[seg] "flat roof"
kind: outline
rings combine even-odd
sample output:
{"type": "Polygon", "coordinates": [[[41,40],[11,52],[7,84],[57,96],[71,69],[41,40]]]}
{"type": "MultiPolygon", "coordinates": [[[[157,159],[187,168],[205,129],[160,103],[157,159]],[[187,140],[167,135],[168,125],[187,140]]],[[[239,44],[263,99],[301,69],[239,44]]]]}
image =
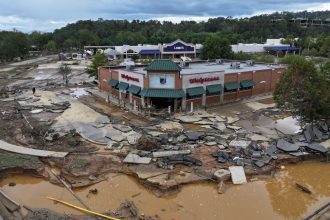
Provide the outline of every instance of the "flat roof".
{"type": "MultiPolygon", "coordinates": [[[[189,63],[189,66],[187,67],[182,68],[181,72],[179,72],[183,75],[198,74],[207,73],[218,72],[222,72],[226,74],[235,73],[254,71],[264,70],[269,69],[281,68],[285,66],[281,65],[271,64],[264,64],[256,63],[252,66],[248,65],[244,62],[240,62],[240,68],[232,68],[230,64],[234,62],[225,62],[221,64],[218,64],[214,62],[199,62],[197,63],[189,63]]],[[[125,68],[119,69],[115,69],[116,71],[121,72],[131,72],[145,75],[147,72],[144,67],[136,67],[132,70],[126,69],[125,68]]]]}

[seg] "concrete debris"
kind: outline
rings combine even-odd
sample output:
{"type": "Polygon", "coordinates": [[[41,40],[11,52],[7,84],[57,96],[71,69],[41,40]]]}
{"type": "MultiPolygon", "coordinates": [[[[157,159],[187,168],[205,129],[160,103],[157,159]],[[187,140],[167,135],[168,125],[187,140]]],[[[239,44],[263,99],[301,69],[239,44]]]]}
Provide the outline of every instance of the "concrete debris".
{"type": "Polygon", "coordinates": [[[167,157],[177,155],[186,154],[190,154],[191,152],[191,150],[180,150],[178,151],[165,151],[153,152],[152,155],[154,158],[167,157]]]}
{"type": "Polygon", "coordinates": [[[238,117],[232,117],[228,116],[227,119],[227,124],[231,124],[236,122],[240,120],[240,118],[238,117]]]}
{"type": "Polygon", "coordinates": [[[202,166],[202,162],[199,160],[193,157],[186,155],[181,154],[179,155],[175,155],[169,156],[165,158],[164,157],[163,163],[165,163],[167,165],[171,165],[182,164],[191,167],[193,165],[202,166]]]}
{"type": "Polygon", "coordinates": [[[125,133],[132,131],[132,128],[131,127],[120,124],[114,124],[113,127],[118,130],[122,132],[126,132],[125,133]]]}
{"type": "Polygon", "coordinates": [[[227,128],[237,131],[241,129],[242,128],[238,126],[228,125],[227,128]]]}
{"type": "Polygon", "coordinates": [[[179,142],[182,142],[186,140],[188,138],[184,135],[179,135],[177,138],[178,143],[179,142]]]}
{"type": "Polygon", "coordinates": [[[214,123],[214,124],[210,126],[213,128],[221,131],[224,132],[226,128],[226,125],[222,122],[216,122],[218,123],[214,123]]]}
{"type": "Polygon", "coordinates": [[[148,131],[147,134],[152,136],[155,137],[159,136],[165,133],[162,132],[154,131],[153,131],[148,131]]]}
{"type": "MultiPolygon", "coordinates": [[[[226,122],[227,121],[225,117],[220,116],[216,116],[215,119],[217,122],[226,122]]],[[[210,120],[210,119],[209,118],[209,120],[210,120]]]]}
{"type": "Polygon", "coordinates": [[[294,152],[288,153],[291,155],[297,157],[306,156],[304,155],[308,155],[310,154],[306,152],[302,152],[298,151],[299,152],[294,152]]]}
{"type": "Polygon", "coordinates": [[[138,140],[140,139],[142,135],[141,134],[134,131],[132,131],[126,134],[127,136],[127,140],[129,144],[133,145],[137,144],[138,140]]]}
{"type": "Polygon", "coordinates": [[[192,132],[185,132],[185,134],[187,137],[189,141],[195,141],[199,140],[203,135],[204,137],[204,134],[200,132],[190,131],[192,132]]]}
{"type": "Polygon", "coordinates": [[[213,125],[213,122],[205,120],[201,120],[201,121],[194,122],[193,124],[202,125],[213,125]]]}
{"type": "Polygon", "coordinates": [[[210,141],[208,142],[215,141],[216,138],[213,136],[205,136],[204,139],[206,141],[210,141]]]}
{"type": "Polygon", "coordinates": [[[43,112],[43,109],[33,109],[35,110],[31,110],[30,113],[35,114],[37,114],[43,112]]]}
{"type": "Polygon", "coordinates": [[[320,143],[320,145],[321,145],[327,149],[330,150],[330,139],[328,139],[328,140],[320,143]]]}
{"type": "Polygon", "coordinates": [[[109,141],[107,145],[107,146],[104,147],[105,150],[112,150],[119,147],[120,146],[119,143],[113,141],[109,141]]]}
{"type": "Polygon", "coordinates": [[[191,116],[185,115],[187,116],[180,116],[175,118],[181,121],[179,122],[186,123],[192,123],[197,122],[202,120],[202,118],[197,116],[191,116]]]}
{"type": "Polygon", "coordinates": [[[250,136],[247,136],[250,140],[255,141],[271,141],[271,139],[267,137],[257,134],[254,134],[250,136]]]}
{"type": "Polygon", "coordinates": [[[245,149],[246,148],[252,143],[251,141],[239,140],[232,140],[229,144],[229,146],[233,147],[237,147],[245,149]]]}
{"type": "Polygon", "coordinates": [[[205,145],[210,146],[218,145],[216,144],[218,143],[214,141],[212,142],[206,142],[205,145]]]}
{"type": "Polygon", "coordinates": [[[60,152],[50,151],[40,150],[29,148],[19,146],[10,144],[1,140],[0,141],[0,149],[3,150],[15,153],[29,155],[41,157],[54,157],[63,158],[69,153],[67,152],[60,152]]]}
{"type": "Polygon", "coordinates": [[[247,183],[246,177],[245,175],[244,168],[241,166],[231,166],[230,165],[229,170],[231,174],[231,177],[233,184],[242,184],[247,183]]]}
{"type": "Polygon", "coordinates": [[[312,143],[314,144],[310,144],[307,146],[305,147],[310,150],[315,151],[322,153],[325,153],[329,150],[327,149],[323,146],[322,145],[317,143],[312,143]]]}
{"type": "Polygon", "coordinates": [[[180,123],[176,122],[168,121],[166,122],[164,122],[158,125],[162,131],[173,131],[171,130],[178,131],[183,131],[183,127],[180,123]]]}
{"type": "Polygon", "coordinates": [[[288,152],[294,152],[299,150],[299,146],[296,144],[292,144],[288,142],[283,139],[279,139],[277,142],[277,148],[283,151],[288,152]]]}
{"type": "Polygon", "coordinates": [[[125,163],[142,164],[149,164],[151,162],[152,158],[146,157],[140,157],[139,155],[131,153],[129,153],[123,161],[125,163]]]}
{"type": "Polygon", "coordinates": [[[220,169],[216,171],[215,171],[213,175],[215,179],[220,182],[221,181],[228,181],[230,179],[231,175],[230,171],[226,169],[220,169]]]}
{"type": "Polygon", "coordinates": [[[216,116],[212,114],[207,113],[209,112],[203,111],[201,112],[197,112],[197,116],[201,117],[202,118],[213,118],[216,116]]]}
{"type": "Polygon", "coordinates": [[[212,156],[216,158],[218,159],[216,160],[220,163],[224,163],[227,162],[230,158],[229,154],[226,152],[222,151],[218,151],[213,153],[212,152],[212,156]]]}
{"type": "Polygon", "coordinates": [[[115,135],[111,137],[111,140],[118,142],[120,142],[126,140],[126,136],[122,135],[115,135]]]}
{"type": "Polygon", "coordinates": [[[213,128],[209,125],[202,125],[199,127],[207,129],[211,129],[213,128]]]}
{"type": "Polygon", "coordinates": [[[315,135],[314,134],[310,126],[307,126],[303,132],[307,142],[309,143],[311,142],[313,137],[311,137],[315,135]]]}
{"type": "Polygon", "coordinates": [[[218,145],[218,147],[221,151],[222,150],[227,148],[223,145],[218,145]]]}

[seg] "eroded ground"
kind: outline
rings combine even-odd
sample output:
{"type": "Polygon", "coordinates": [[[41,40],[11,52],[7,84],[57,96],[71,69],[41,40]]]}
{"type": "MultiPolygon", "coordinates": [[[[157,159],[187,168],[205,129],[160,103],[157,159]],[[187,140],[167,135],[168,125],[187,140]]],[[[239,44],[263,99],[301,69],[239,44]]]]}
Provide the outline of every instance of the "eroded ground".
{"type": "MultiPolygon", "coordinates": [[[[45,158],[0,151],[0,175],[4,188],[13,195],[19,195],[19,186],[26,191],[25,187],[52,188],[47,193],[72,203],[79,205],[78,201],[64,195],[65,188],[53,185],[40,179],[33,179],[32,184],[17,176],[5,179],[12,173],[23,173],[41,177],[57,185],[62,185],[52,170],[72,188],[79,189],[76,193],[87,201],[96,211],[107,212],[115,209],[126,197],[134,201],[138,208],[155,218],[161,217],[165,219],[201,219],[205,215],[209,219],[229,218],[236,215],[230,207],[242,206],[249,201],[242,199],[242,203],[233,200],[231,196],[237,197],[240,193],[231,191],[231,187],[223,196],[216,193],[226,191],[224,185],[231,183],[230,174],[222,176],[215,175],[217,171],[233,166],[243,167],[249,183],[243,187],[241,193],[253,201],[260,200],[260,204],[269,199],[264,192],[283,190],[275,188],[286,178],[301,182],[314,189],[316,183],[309,184],[306,179],[301,180],[291,172],[282,171],[280,176],[275,173],[284,165],[307,160],[326,161],[325,151],[329,147],[329,122],[324,122],[321,127],[311,127],[303,131],[295,119],[290,116],[290,112],[276,108],[270,96],[259,97],[208,109],[204,111],[171,115],[164,117],[142,117],[147,114],[132,112],[110,103],[90,90],[94,86],[83,71],[86,64],[74,67],[74,79],[69,86],[63,86],[60,78],[56,72],[59,64],[50,63],[32,67],[28,62],[17,66],[4,67],[2,81],[7,87],[3,87],[0,102],[0,139],[9,143],[30,148],[69,152],[65,158],[45,158]],[[113,190],[120,192],[110,205],[103,197],[113,190]],[[223,212],[204,211],[204,206],[217,210],[214,204],[225,204],[223,212]],[[256,176],[276,176],[266,181],[254,181],[256,176]],[[87,192],[94,187],[99,188],[97,196],[87,192]],[[12,71],[19,71],[19,80],[12,77],[12,71]],[[11,188],[7,188],[8,181],[18,185],[11,188]],[[34,86],[38,88],[34,95],[30,90],[34,86]],[[210,190],[206,182],[210,182],[215,190],[210,190]],[[141,189],[146,197],[140,195],[137,189],[141,189]],[[159,200],[153,195],[166,196],[159,200]],[[132,177],[113,174],[108,173],[126,174],[132,177]],[[169,205],[175,199],[176,206],[169,205]],[[199,210],[197,204],[190,204],[190,200],[199,204],[199,210]],[[199,184],[181,188],[192,183],[199,184]],[[177,215],[170,216],[173,211],[177,215]]],[[[273,202],[262,210],[247,208],[245,213],[262,218],[268,216],[291,218],[293,214],[301,215],[307,213],[306,209],[292,213],[276,213],[273,202]]],[[[30,198],[35,201],[33,208],[48,208],[59,211],[66,209],[56,209],[51,201],[45,206],[44,199],[30,198]]],[[[310,208],[312,203],[305,201],[306,207],[310,208]]],[[[330,197],[322,192],[320,196],[330,197]]],[[[16,197],[17,201],[27,202],[16,197]]]]}

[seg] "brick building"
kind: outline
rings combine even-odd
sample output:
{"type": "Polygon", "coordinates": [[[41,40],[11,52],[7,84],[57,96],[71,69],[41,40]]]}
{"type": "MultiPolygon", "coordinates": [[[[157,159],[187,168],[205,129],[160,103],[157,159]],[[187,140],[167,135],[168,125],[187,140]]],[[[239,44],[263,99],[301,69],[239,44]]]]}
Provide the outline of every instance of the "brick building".
{"type": "Polygon", "coordinates": [[[99,67],[99,73],[100,89],[109,92],[109,95],[116,97],[123,102],[130,103],[136,106],[153,106],[157,108],[168,108],[169,105],[174,111],[183,110],[190,110],[191,108],[218,105],[227,102],[243,98],[271,92],[274,90],[277,80],[285,67],[278,65],[255,64],[248,62],[241,63],[235,62],[208,62],[188,63],[179,65],[170,60],[160,59],[162,60],[154,60],[149,66],[143,67],[126,68],[120,67],[99,67]]]}

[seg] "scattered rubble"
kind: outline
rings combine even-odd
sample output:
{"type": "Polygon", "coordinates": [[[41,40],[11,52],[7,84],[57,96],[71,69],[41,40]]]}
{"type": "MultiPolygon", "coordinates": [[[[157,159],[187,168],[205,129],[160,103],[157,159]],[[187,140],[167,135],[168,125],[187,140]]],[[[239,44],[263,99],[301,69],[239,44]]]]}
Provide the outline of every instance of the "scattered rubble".
{"type": "Polygon", "coordinates": [[[229,170],[231,174],[231,177],[233,184],[242,184],[247,183],[247,182],[244,170],[242,166],[231,166],[230,165],[229,170]]]}

